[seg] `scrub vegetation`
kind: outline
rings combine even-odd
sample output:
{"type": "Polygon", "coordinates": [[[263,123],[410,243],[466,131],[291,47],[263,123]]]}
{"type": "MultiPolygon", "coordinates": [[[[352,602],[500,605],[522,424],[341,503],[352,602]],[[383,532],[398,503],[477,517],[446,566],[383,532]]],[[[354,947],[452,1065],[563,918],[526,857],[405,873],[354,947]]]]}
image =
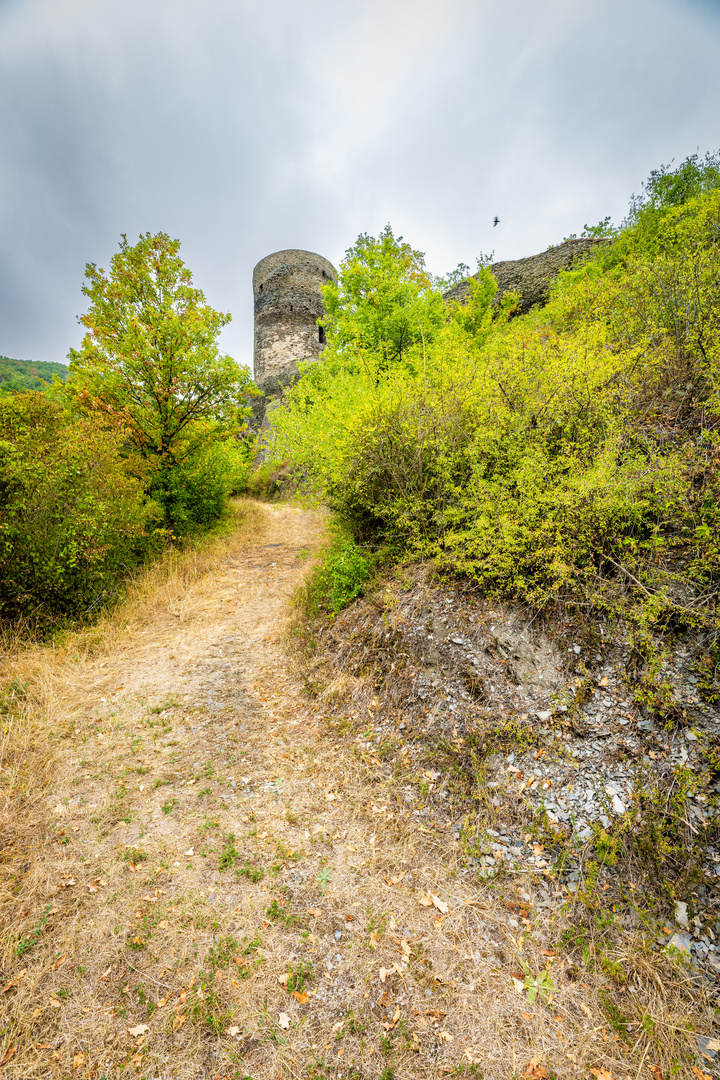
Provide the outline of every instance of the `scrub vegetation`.
{"type": "Polygon", "coordinates": [[[446,306],[421,257],[388,228],[376,239],[362,235],[341,266],[338,284],[325,286],[327,347],[274,413],[277,461],[291,462],[299,479],[336,512],[356,544],[400,560],[432,557],[440,568],[471,578],[490,596],[523,601],[538,612],[562,604],[585,612],[607,610],[646,629],[672,620],[706,628],[714,641],[720,564],[720,479],[717,468],[720,439],[720,170],[716,155],[694,156],[675,168],[657,169],[632,201],[628,218],[618,230],[604,222],[590,232],[611,234],[582,268],[560,274],[546,306],[512,318],[518,296],[494,304],[495,282],[487,267],[472,278],[469,303],[446,306]]]}

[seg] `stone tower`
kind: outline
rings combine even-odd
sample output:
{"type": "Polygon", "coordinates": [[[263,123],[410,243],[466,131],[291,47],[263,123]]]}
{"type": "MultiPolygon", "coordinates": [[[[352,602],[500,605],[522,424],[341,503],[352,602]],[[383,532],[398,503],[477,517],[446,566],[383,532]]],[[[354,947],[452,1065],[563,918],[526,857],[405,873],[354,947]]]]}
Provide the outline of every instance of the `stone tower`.
{"type": "Polygon", "coordinates": [[[324,330],[316,322],[324,313],[320,286],[336,279],[336,270],[329,261],[315,253],[295,249],[280,251],[267,256],[255,266],[253,274],[254,309],[254,380],[260,387],[291,382],[298,361],[316,360],[324,344],[324,330]]]}

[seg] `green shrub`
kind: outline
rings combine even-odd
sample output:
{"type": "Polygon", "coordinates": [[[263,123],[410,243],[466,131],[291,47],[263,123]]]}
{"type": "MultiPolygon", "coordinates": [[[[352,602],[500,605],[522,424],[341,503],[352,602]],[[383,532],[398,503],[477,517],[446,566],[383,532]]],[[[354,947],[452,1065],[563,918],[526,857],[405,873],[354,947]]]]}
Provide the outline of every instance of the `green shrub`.
{"type": "Polygon", "coordinates": [[[246,445],[228,437],[207,442],[179,457],[172,465],[157,472],[150,487],[151,494],[164,509],[167,520],[171,521],[174,535],[183,536],[207,529],[222,517],[226,509],[228,496],[245,488],[250,455],[246,445]]]}
{"type": "Polygon", "coordinates": [[[126,572],[162,538],[153,528],[161,519],[157,506],[144,495],[142,482],[131,474],[131,463],[121,458],[121,438],[86,421],[68,421],[61,408],[41,393],[31,392],[0,398],[0,616],[9,620],[21,618],[45,626],[67,617],[86,615],[114,597],[126,572]]]}
{"type": "MultiPolygon", "coordinates": [[[[399,356],[384,348],[371,349],[372,296],[363,295],[363,329],[355,334],[354,308],[342,315],[343,291],[335,291],[327,348],[274,411],[277,462],[284,461],[336,512],[348,531],[336,540],[305,590],[307,608],[333,613],[359,593],[370,567],[365,552],[382,545],[399,557],[434,557],[440,565],[478,580],[489,594],[522,599],[538,607],[572,597],[591,604],[634,603],[645,620],[649,596],[655,621],[680,608],[674,598],[682,590],[698,598],[682,617],[713,622],[720,571],[720,489],[717,420],[720,410],[720,199],[714,158],[679,167],[687,176],[666,183],[667,171],[651,179],[647,197],[618,239],[580,269],[559,275],[547,306],[511,320],[503,309],[493,318],[493,283],[487,270],[474,278],[468,304],[449,306],[444,322],[425,333],[426,313],[436,309],[426,287],[411,346],[399,356]]],[[[367,245],[357,244],[340,276],[355,274],[367,245]]],[[[391,277],[397,304],[401,259],[391,277]]],[[[413,304],[404,305],[401,317],[412,318],[413,304]]],[[[384,307],[378,334],[389,324],[384,307]]]]}
{"type": "Polygon", "coordinates": [[[331,542],[300,591],[298,601],[305,613],[313,618],[320,614],[334,616],[361,594],[364,586],[380,559],[380,554],[371,552],[360,547],[350,534],[336,524],[331,542]]]}

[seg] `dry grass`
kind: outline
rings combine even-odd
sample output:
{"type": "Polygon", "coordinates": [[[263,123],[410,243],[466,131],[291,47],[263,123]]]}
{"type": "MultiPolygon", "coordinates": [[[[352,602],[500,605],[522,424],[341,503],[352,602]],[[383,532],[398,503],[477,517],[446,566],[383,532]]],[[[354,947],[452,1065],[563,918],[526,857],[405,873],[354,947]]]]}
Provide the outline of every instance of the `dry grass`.
{"type": "MultiPolygon", "coordinates": [[[[650,1062],[665,1071],[687,1028],[686,998],[661,980],[652,999],[643,994],[629,1022],[649,1009],[661,1039],[637,1027],[614,1032],[602,1003],[607,975],[557,947],[566,923],[553,879],[541,873],[483,883],[468,873],[445,814],[429,813],[421,827],[410,816],[417,803],[417,762],[398,745],[367,748],[360,708],[373,687],[336,667],[329,695],[310,702],[285,647],[289,603],[324,532],[321,518],[289,508],[244,504],[240,530],[139,579],[126,605],[97,626],[50,648],[5,653],[6,676],[29,684],[8,742],[3,894],[2,1019],[0,1054],[7,1077],[283,1077],[427,1078],[448,1075],[519,1077],[536,1056],[558,1080],[585,1078],[589,1067],[607,1068],[616,1080],[645,1075],[650,1062]],[[523,958],[535,975],[548,966],[559,991],[553,1001],[530,1006],[514,989],[523,958]],[[341,711],[353,694],[358,707],[341,711]]],[[[656,965],[640,935],[632,947],[633,966],[656,965]]],[[[632,1002],[633,992],[612,985],[613,1000],[632,1002]]],[[[682,1063],[675,1076],[693,1076],[682,1063]]]]}

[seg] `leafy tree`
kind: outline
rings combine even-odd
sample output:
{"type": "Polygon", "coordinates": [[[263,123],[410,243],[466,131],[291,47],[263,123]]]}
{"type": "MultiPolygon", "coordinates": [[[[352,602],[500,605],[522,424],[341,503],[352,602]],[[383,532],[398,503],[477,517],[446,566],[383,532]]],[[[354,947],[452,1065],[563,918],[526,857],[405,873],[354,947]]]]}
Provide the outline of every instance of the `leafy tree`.
{"type": "Polygon", "coordinates": [[[415,349],[433,338],[446,317],[442,297],[425,265],[424,255],[394,235],[389,223],[376,238],[363,233],[348,251],[340,268],[337,284],[331,283],[323,288],[326,317],[325,322],[328,344],[327,359],[356,360],[371,360],[381,372],[396,363],[410,361],[415,349]]]}
{"type": "Polygon", "coordinates": [[[652,171],[642,186],[642,194],[631,196],[629,213],[626,225],[635,225],[645,210],[653,211],[662,210],[683,205],[695,197],[706,194],[720,187],[720,151],[714,152],[707,151],[702,159],[697,152],[687,157],[675,169],[671,168],[672,162],[652,171]]]}
{"type": "Polygon", "coordinates": [[[132,246],[124,235],[108,272],[88,263],[83,293],[90,299],[89,311],[78,319],[86,330],[80,349],[70,349],[70,375],[66,388],[78,408],[103,417],[111,426],[122,431],[149,465],[152,490],[164,507],[168,522],[174,526],[182,470],[186,465],[196,472],[199,460],[215,441],[237,430],[251,385],[250,373],[218,349],[217,337],[232,316],[212,310],[201,291],[193,286],[191,274],[179,256],[180,243],[162,232],[154,236],[147,232],[132,246]]]}

